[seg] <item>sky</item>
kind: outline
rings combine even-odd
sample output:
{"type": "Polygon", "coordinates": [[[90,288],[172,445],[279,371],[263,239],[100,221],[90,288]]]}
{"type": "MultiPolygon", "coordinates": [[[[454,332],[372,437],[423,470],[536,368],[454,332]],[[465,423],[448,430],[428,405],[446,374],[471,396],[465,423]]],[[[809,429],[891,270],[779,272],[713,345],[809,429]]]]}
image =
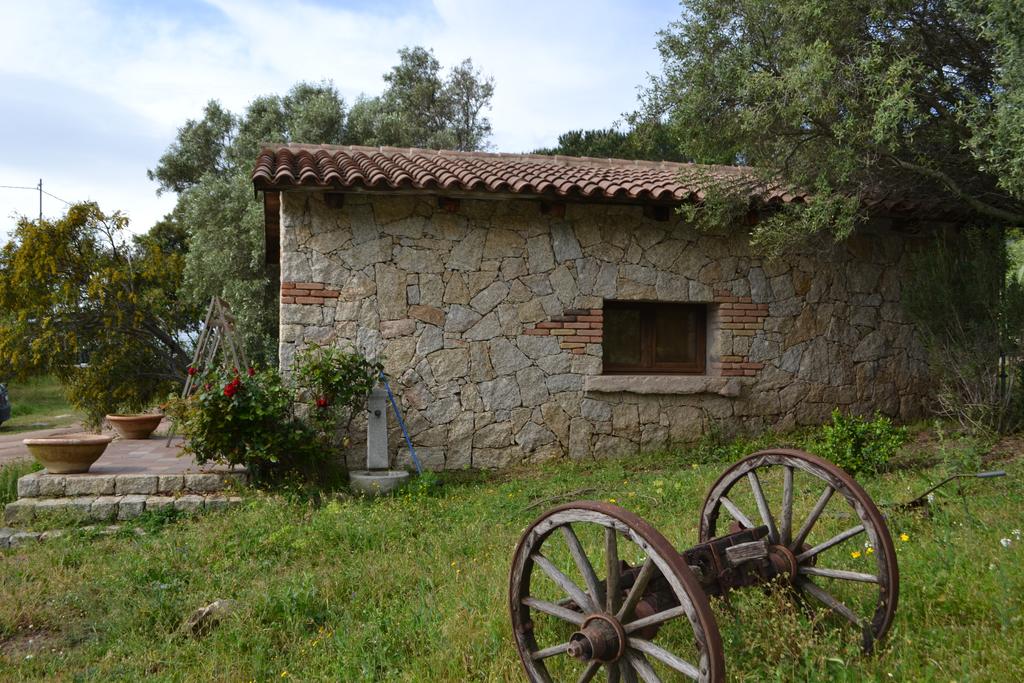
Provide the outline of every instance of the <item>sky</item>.
{"type": "MultiPolygon", "coordinates": [[[[213,98],[239,114],[255,96],[286,92],[295,82],[331,80],[349,103],[361,93],[376,95],[384,88],[383,74],[395,64],[400,47],[418,45],[433,49],[444,67],[468,58],[497,85],[490,113],[494,151],[525,152],[554,144],[558,135],[570,129],[607,127],[637,105],[637,88],[660,70],[655,34],[679,16],[678,0],[395,0],[307,0],[299,2],[256,0],[182,0],[177,2],[98,0],[0,1],[5,33],[0,47],[0,128],[5,144],[0,163],[0,186],[34,187],[42,178],[44,217],[61,216],[66,201],[95,200],[106,211],[121,210],[130,216],[133,231],[144,231],[174,207],[174,194],[156,195],[156,186],[146,175],[187,119],[200,117],[204,103],[213,98]]],[[[0,187],[0,240],[12,231],[18,215],[38,216],[38,192],[0,187]]]]}

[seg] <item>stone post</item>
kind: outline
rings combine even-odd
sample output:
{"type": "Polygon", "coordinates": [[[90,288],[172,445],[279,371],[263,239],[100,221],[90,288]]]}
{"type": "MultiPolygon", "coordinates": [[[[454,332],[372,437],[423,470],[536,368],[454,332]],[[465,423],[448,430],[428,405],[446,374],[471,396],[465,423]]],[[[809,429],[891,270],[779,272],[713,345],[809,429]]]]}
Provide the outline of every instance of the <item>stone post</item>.
{"type": "Polygon", "coordinates": [[[367,402],[368,415],[367,420],[367,470],[385,470],[389,468],[389,458],[387,440],[387,395],[383,387],[377,386],[371,392],[367,402]]]}

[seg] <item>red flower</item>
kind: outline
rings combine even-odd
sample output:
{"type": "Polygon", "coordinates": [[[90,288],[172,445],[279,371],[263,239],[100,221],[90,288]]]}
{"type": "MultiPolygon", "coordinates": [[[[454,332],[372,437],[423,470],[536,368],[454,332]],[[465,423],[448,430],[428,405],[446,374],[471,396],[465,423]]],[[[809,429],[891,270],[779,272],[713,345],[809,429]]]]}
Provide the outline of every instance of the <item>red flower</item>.
{"type": "Polygon", "coordinates": [[[328,406],[329,402],[327,398],[323,396],[317,398],[316,402],[317,408],[324,408],[328,406]]]}
{"type": "Polygon", "coordinates": [[[253,367],[249,367],[247,370],[247,374],[251,377],[255,375],[256,373],[255,369],[253,367]]]}
{"type": "Polygon", "coordinates": [[[193,376],[195,375],[197,371],[195,367],[188,367],[187,372],[189,376],[193,376]]]}
{"type": "Polygon", "coordinates": [[[237,367],[233,367],[232,370],[233,374],[238,375],[239,373],[238,369],[237,367]]]}
{"type": "Polygon", "coordinates": [[[224,387],[223,394],[227,397],[232,397],[236,394],[240,384],[240,380],[237,377],[229,383],[224,387]]]}
{"type": "Polygon", "coordinates": [[[204,390],[206,390],[207,391],[211,389],[211,384],[209,383],[205,383],[204,386],[204,390]]]}

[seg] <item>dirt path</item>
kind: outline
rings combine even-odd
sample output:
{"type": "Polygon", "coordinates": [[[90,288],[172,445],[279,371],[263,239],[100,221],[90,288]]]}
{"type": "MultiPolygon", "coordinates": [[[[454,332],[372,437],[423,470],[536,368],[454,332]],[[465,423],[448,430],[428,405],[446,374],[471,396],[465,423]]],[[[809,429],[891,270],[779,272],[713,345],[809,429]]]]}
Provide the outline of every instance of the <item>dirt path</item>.
{"type": "Polygon", "coordinates": [[[22,442],[22,439],[43,437],[80,432],[84,429],[79,422],[65,427],[28,431],[7,434],[0,431],[0,466],[18,460],[32,458],[27,449],[22,442]]]}

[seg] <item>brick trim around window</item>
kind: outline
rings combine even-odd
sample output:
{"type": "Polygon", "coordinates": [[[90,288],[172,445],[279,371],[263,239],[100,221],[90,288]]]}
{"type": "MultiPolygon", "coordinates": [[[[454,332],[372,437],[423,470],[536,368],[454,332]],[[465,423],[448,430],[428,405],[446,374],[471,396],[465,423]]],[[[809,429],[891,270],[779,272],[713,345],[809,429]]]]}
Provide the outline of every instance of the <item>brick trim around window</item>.
{"type": "Polygon", "coordinates": [[[322,305],[329,299],[337,299],[341,293],[337,290],[328,289],[324,283],[312,282],[281,282],[281,304],[290,304],[322,305]]]}
{"type": "Polygon", "coordinates": [[[603,342],[603,325],[604,315],[602,309],[568,309],[558,316],[552,316],[548,321],[540,322],[524,330],[525,335],[554,336],[559,337],[559,344],[561,349],[570,351],[575,354],[585,354],[587,344],[598,344],[603,342]]]}
{"type": "MultiPolygon", "coordinates": [[[[720,333],[735,336],[753,337],[758,330],[763,330],[769,307],[766,303],[754,304],[751,297],[736,297],[729,290],[715,289],[713,302],[717,304],[717,322],[720,333]]],[[[711,369],[722,376],[753,376],[764,367],[763,363],[751,361],[747,355],[724,354],[711,363],[711,369]]]]}
{"type": "MultiPolygon", "coordinates": [[[[560,315],[526,328],[523,333],[527,335],[555,336],[559,338],[560,348],[579,354],[586,353],[586,344],[598,344],[603,343],[604,309],[567,309],[560,315]]],[[[751,297],[734,296],[729,290],[716,289],[708,312],[714,311],[717,334],[741,337],[754,337],[757,331],[764,329],[764,322],[768,315],[768,303],[754,304],[751,297]]],[[[748,355],[724,354],[709,363],[707,374],[711,376],[754,376],[764,367],[764,363],[751,361],[748,355]]]]}

